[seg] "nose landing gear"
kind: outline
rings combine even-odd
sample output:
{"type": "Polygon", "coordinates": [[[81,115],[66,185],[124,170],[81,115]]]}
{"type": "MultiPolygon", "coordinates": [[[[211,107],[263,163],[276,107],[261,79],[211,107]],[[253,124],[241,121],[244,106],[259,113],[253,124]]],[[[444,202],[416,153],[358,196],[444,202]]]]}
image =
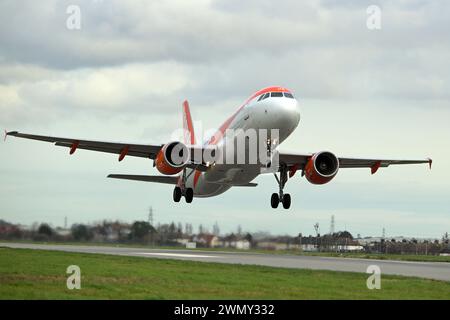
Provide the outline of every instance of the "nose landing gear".
{"type": "Polygon", "coordinates": [[[284,187],[288,179],[287,170],[287,166],[285,165],[281,165],[280,168],[280,179],[275,172],[274,174],[279,186],[279,193],[273,193],[271,197],[271,207],[273,208],[277,208],[280,202],[282,203],[284,209],[289,209],[291,204],[291,198],[290,194],[286,193],[283,192],[284,187]]]}

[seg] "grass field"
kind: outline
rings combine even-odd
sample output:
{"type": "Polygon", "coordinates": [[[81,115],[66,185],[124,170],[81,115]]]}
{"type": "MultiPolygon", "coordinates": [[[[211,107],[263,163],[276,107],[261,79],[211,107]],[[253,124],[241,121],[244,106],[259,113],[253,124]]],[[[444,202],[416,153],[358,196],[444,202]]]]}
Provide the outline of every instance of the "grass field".
{"type": "Polygon", "coordinates": [[[396,276],[382,276],[381,290],[368,290],[366,286],[367,274],[291,269],[171,260],[48,251],[0,248],[0,299],[450,299],[450,282],[445,282],[396,276]],[[67,290],[66,285],[66,268],[70,265],[78,265],[81,269],[81,290],[67,290]]]}
{"type": "Polygon", "coordinates": [[[423,255],[401,254],[389,254],[367,253],[344,253],[322,252],[301,252],[297,250],[274,250],[258,249],[242,250],[230,248],[208,248],[186,249],[186,247],[154,246],[135,244],[121,244],[107,243],[85,242],[46,242],[24,241],[13,241],[1,240],[0,243],[2,242],[47,244],[64,245],[75,245],[98,246],[130,247],[156,249],[174,249],[181,250],[200,251],[204,250],[211,251],[241,252],[248,253],[279,254],[314,256],[334,257],[353,258],[367,259],[388,260],[413,261],[432,262],[450,262],[450,256],[423,255]]]}

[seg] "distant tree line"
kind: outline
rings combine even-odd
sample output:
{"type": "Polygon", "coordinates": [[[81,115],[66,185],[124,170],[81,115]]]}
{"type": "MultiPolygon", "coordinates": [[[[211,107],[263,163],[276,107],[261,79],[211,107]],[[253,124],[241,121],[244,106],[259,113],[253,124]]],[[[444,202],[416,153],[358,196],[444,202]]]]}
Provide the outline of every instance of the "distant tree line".
{"type": "Polygon", "coordinates": [[[436,255],[440,253],[446,252],[450,253],[449,240],[444,236],[441,242],[440,240],[429,241],[427,240],[420,242],[415,239],[408,240],[404,239],[400,241],[396,241],[395,239],[382,239],[379,241],[372,243],[368,245],[364,246],[365,252],[373,253],[398,254],[405,254],[428,255],[436,255]]]}
{"type": "MultiPolygon", "coordinates": [[[[176,239],[193,236],[193,225],[188,223],[185,224],[172,222],[168,224],[160,224],[153,226],[146,221],[135,221],[131,224],[118,221],[104,221],[90,225],[86,224],[73,224],[69,230],[61,228],[53,228],[48,223],[35,224],[29,229],[23,229],[16,225],[0,220],[0,239],[14,240],[53,241],[68,241],[87,242],[91,241],[100,242],[110,242],[135,243],[161,245],[172,245],[177,244],[176,239]]],[[[200,229],[204,228],[200,225],[200,229]]]]}
{"type": "Polygon", "coordinates": [[[158,223],[155,227],[146,221],[135,221],[131,224],[118,221],[103,221],[92,224],[73,224],[69,229],[55,228],[46,223],[35,223],[29,228],[25,228],[0,220],[0,239],[7,240],[21,240],[67,242],[98,242],[123,243],[164,246],[182,246],[189,242],[196,242],[198,247],[215,245],[229,247],[238,247],[237,243],[247,242],[247,248],[260,247],[264,244],[267,249],[303,250],[303,246],[314,249],[314,251],[333,252],[344,251],[351,247],[360,247],[364,252],[375,253],[408,254],[423,254],[434,255],[446,252],[450,253],[450,246],[448,233],[444,234],[441,240],[427,241],[418,241],[414,239],[407,240],[383,239],[367,243],[362,246],[348,231],[342,231],[331,234],[302,236],[301,232],[298,236],[273,236],[267,233],[259,232],[252,234],[242,231],[242,226],[238,226],[235,232],[220,236],[220,228],[217,222],[213,225],[211,233],[204,225],[200,224],[196,234],[191,223],[182,224],[173,222],[165,224],[158,223]]]}

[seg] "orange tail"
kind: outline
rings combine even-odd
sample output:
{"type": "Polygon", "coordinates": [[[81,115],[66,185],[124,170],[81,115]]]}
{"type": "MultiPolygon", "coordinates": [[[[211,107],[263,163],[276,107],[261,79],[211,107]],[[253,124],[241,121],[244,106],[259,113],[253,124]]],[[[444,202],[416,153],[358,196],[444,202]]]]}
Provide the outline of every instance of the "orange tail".
{"type": "Polygon", "coordinates": [[[194,130],[193,123],[189,107],[189,103],[186,99],[183,103],[183,121],[184,137],[184,141],[186,144],[195,145],[196,143],[195,135],[194,130]]]}

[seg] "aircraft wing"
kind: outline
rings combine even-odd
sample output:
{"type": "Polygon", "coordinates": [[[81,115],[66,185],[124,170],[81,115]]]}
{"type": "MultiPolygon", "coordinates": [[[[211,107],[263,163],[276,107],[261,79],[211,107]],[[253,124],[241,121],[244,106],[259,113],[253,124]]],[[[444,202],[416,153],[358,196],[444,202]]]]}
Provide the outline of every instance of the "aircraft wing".
{"type": "MultiPolygon", "coordinates": [[[[381,167],[387,167],[391,165],[412,164],[417,164],[428,163],[431,169],[432,159],[429,158],[425,159],[405,160],[383,159],[373,159],[338,157],[339,161],[339,168],[371,168],[372,175],[381,167]]],[[[284,164],[288,166],[289,169],[296,169],[303,170],[307,162],[314,154],[297,154],[279,153],[279,160],[280,164],[284,164]]]]}
{"type": "Polygon", "coordinates": [[[6,132],[6,136],[11,136],[54,143],[57,146],[67,147],[70,148],[70,154],[74,153],[76,149],[82,149],[108,153],[119,154],[119,160],[122,160],[125,155],[154,159],[159,151],[162,147],[162,145],[150,145],[134,144],[120,143],[86,140],[71,138],[66,138],[29,134],[21,133],[16,131],[6,132]]]}
{"type": "MultiPolygon", "coordinates": [[[[8,132],[5,132],[5,136],[11,136],[53,143],[57,146],[60,146],[70,148],[70,154],[72,154],[78,149],[82,149],[100,152],[119,154],[118,160],[122,161],[125,156],[132,156],[152,159],[154,160],[161,149],[164,145],[148,145],[140,144],[120,143],[78,139],[74,138],[65,138],[22,133],[15,131],[8,132]]],[[[187,165],[187,167],[200,171],[205,171],[208,169],[208,165],[203,163],[197,163],[194,158],[187,165]]],[[[191,146],[191,154],[192,158],[196,154],[197,146],[191,146]]]]}

